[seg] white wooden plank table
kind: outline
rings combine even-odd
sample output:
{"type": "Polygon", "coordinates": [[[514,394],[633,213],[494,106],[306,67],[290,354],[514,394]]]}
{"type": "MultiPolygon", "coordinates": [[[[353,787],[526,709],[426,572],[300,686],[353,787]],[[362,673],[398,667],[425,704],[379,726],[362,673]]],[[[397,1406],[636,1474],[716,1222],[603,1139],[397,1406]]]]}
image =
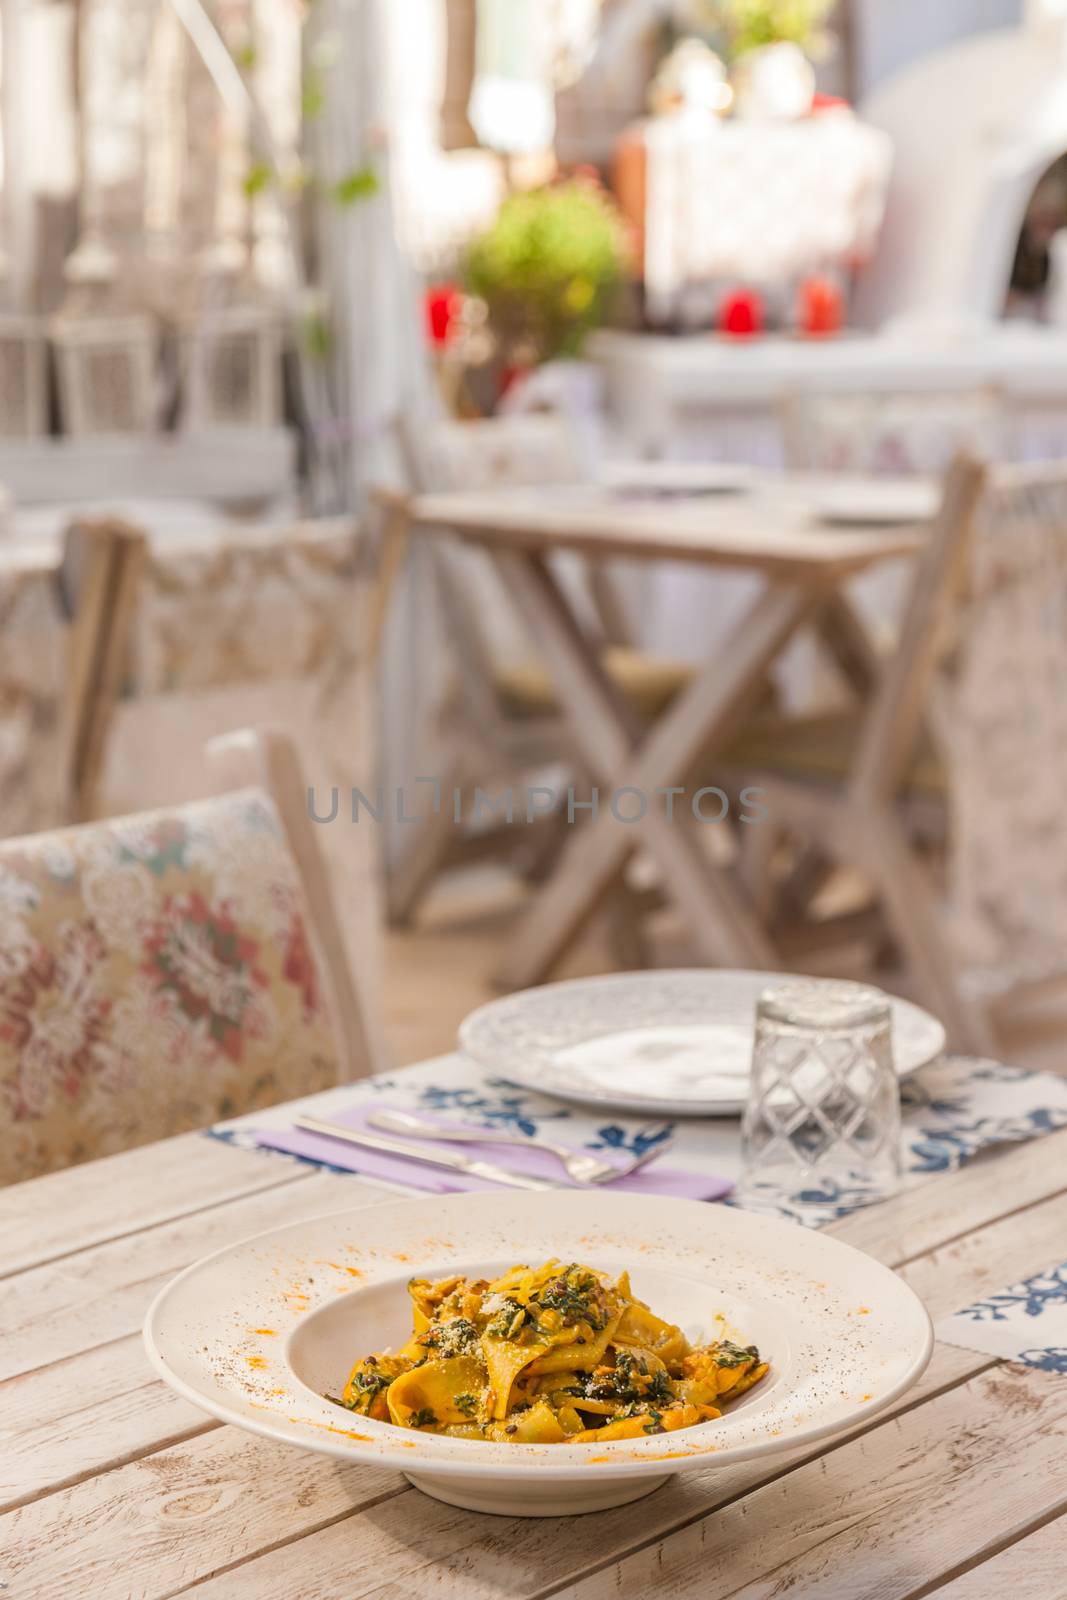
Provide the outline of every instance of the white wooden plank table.
{"type": "MultiPolygon", "coordinates": [[[[138,1335],[144,1311],[160,1285],[190,1261],[232,1240],[300,1217],[380,1202],[383,1192],[359,1181],[273,1160],[191,1135],[0,1191],[0,1269],[5,1277],[0,1339],[0,1592],[26,1600],[156,1600],[190,1594],[201,1600],[422,1600],[539,1600],[548,1596],[765,1597],[789,1593],[790,1600],[980,1600],[1010,1591],[1025,1600],[1067,1597],[1067,1381],[941,1343],[920,1384],[889,1410],[848,1434],[779,1458],[676,1478],[638,1506],[575,1519],[525,1521],[471,1514],[425,1498],[393,1473],[296,1452],[217,1423],[169,1391],[149,1369],[138,1335]]],[[[1006,1146],[833,1226],[833,1231],[896,1267],[924,1298],[935,1320],[1062,1257],[1067,1228],[1066,1130],[1020,1146],[1006,1146]]]]}
{"type": "MultiPolygon", "coordinates": [[[[771,969],[778,963],[766,930],[732,872],[709,857],[690,806],[682,801],[667,814],[657,795],[682,792],[697,759],[705,763],[728,741],[760,698],[769,668],[802,629],[812,623],[857,688],[868,690],[876,650],[843,590],[849,580],[880,562],[914,554],[923,546],[923,526],[822,525],[815,512],[827,481],[795,475],[757,481],[749,493],[685,497],[622,494],[603,483],[416,495],[408,509],[415,531],[473,542],[486,552],[544,658],[576,745],[606,800],[588,825],[571,830],[557,869],[513,933],[497,976],[505,987],[521,988],[543,980],[614,886],[638,846],[656,858],[666,892],[681,910],[705,958],[713,965],[771,969]],[[758,593],[684,690],[647,730],[641,726],[603,668],[598,650],[548,560],[559,552],[601,559],[681,562],[754,574],[760,581],[758,593]],[[641,814],[618,814],[608,800],[629,791],[645,798],[641,814]]],[[[867,494],[916,496],[921,511],[936,509],[934,485],[867,484],[867,494]]]]}

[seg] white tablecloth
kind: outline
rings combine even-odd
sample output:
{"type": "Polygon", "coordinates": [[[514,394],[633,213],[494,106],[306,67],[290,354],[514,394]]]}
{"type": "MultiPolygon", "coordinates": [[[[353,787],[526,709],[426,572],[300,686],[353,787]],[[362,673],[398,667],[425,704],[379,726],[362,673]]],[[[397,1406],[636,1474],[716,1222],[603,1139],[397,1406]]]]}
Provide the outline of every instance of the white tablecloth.
{"type": "Polygon", "coordinates": [[[682,115],[654,118],[642,126],[646,154],[645,203],[645,285],[647,309],[655,319],[676,315],[679,299],[689,285],[741,282],[789,283],[804,273],[871,254],[882,217],[892,155],[889,139],[842,109],[797,122],[735,119],[728,121],[682,115]]]}

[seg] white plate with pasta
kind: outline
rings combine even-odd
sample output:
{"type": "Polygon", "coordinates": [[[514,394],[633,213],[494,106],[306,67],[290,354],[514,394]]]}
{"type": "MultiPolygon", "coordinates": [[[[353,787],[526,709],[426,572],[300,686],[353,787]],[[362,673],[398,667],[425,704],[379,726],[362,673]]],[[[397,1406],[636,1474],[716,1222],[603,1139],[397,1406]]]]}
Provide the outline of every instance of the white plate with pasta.
{"type": "Polygon", "coordinates": [[[567,1192],[402,1200],[302,1222],[228,1247],[183,1272],[158,1296],[145,1321],[145,1343],[151,1361],[173,1389],[217,1418],[284,1443],[402,1471],[417,1488],[452,1505],[499,1514],[543,1516],[602,1510],[649,1494],[675,1472],[728,1465],[830,1435],[891,1403],[921,1376],[933,1346],[929,1317],[913,1292],[891,1270],[829,1236],[737,1210],[680,1200],[567,1192]]]}

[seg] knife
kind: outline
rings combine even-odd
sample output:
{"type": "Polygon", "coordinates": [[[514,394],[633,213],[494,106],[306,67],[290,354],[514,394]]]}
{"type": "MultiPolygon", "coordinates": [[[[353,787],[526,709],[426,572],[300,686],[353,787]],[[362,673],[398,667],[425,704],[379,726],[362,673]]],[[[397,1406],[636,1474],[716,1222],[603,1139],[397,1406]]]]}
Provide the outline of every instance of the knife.
{"type": "Polygon", "coordinates": [[[571,1187],[540,1178],[519,1174],[491,1162],[469,1157],[457,1152],[425,1149],[399,1140],[350,1128],[309,1114],[301,1114],[294,1117],[294,1125],[301,1129],[359,1147],[395,1155],[422,1165],[464,1173],[503,1185],[523,1189],[545,1191],[571,1187]]]}

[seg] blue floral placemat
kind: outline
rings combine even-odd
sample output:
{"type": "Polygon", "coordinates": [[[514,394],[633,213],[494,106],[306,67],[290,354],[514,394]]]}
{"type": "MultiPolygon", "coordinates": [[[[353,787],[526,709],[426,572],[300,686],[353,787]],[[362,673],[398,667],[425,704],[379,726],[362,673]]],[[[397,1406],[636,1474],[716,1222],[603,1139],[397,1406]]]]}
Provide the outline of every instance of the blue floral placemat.
{"type": "Polygon", "coordinates": [[[1051,1372],[1067,1375],[1067,1262],[1060,1262],[939,1321],[935,1331],[940,1341],[1051,1372]]]}
{"type": "MultiPolygon", "coordinates": [[[[218,1125],[212,1135],[256,1150],[257,1130],[290,1127],[295,1107],[326,1117],[362,1098],[389,1099],[399,1106],[438,1111],[529,1135],[558,1133],[569,1144],[639,1153],[671,1137],[672,1149],[663,1159],[664,1167],[702,1171],[733,1181],[741,1175],[739,1120],[735,1118],[661,1120],[600,1112],[551,1099],[483,1070],[465,1057],[455,1054],[218,1125]]],[[[999,1143],[1024,1141],[1067,1126],[1067,1079],[983,1060],[954,1057],[927,1068],[902,1082],[903,1166],[908,1186],[961,1165],[964,1161],[999,1143]]],[[[829,1222],[854,1210],[858,1201],[845,1187],[805,1196],[804,1213],[781,1211],[809,1224],[829,1222]]],[[[298,1158],[264,1152],[264,1159],[291,1160],[298,1158]]]]}

